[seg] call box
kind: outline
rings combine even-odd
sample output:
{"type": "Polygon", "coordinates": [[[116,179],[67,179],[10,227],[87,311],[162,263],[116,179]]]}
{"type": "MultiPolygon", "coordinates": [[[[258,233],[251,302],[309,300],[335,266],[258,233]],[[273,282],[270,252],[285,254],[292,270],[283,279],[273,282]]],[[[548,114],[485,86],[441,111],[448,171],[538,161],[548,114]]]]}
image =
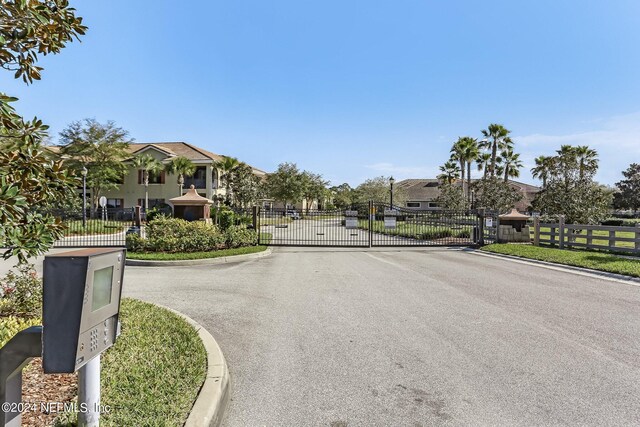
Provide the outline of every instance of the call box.
{"type": "Polygon", "coordinates": [[[42,358],[44,373],[72,373],[113,345],[119,332],[119,313],[125,261],[125,250],[120,248],[90,248],[46,256],[44,261],[43,282],[43,319],[42,358]]]}

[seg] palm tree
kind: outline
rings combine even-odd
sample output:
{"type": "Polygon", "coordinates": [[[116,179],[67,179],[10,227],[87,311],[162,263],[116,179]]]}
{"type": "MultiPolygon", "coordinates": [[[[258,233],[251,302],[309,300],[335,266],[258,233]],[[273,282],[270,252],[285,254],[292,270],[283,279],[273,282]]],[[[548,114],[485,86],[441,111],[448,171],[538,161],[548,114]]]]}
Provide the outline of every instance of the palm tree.
{"type": "MultiPolygon", "coordinates": [[[[489,163],[491,159],[491,153],[487,153],[481,152],[477,158],[476,161],[478,171],[483,171],[483,179],[486,179],[487,177],[489,167],[489,163]]],[[[480,142],[479,144],[479,148],[481,146],[480,142]]]]}
{"type": "Polygon", "coordinates": [[[460,175],[461,169],[455,161],[449,160],[443,165],[438,168],[442,173],[437,178],[451,185],[460,175]]]}
{"type": "Polygon", "coordinates": [[[463,157],[466,163],[467,169],[467,202],[471,205],[471,164],[478,159],[480,155],[480,151],[477,139],[469,137],[462,138],[463,142],[463,157]]]}
{"type": "Polygon", "coordinates": [[[482,142],[481,148],[488,148],[491,152],[491,160],[489,166],[489,170],[491,177],[497,176],[496,175],[497,155],[498,151],[506,148],[513,143],[508,136],[510,132],[503,125],[497,124],[490,124],[486,130],[482,130],[482,133],[485,138],[482,142]]]}
{"type": "Polygon", "coordinates": [[[576,147],[569,145],[562,145],[560,149],[561,150],[557,150],[558,155],[556,158],[556,164],[558,171],[558,175],[562,175],[564,180],[565,188],[568,188],[570,180],[570,175],[571,171],[577,169],[578,161],[576,150],[576,147]]]}
{"type": "Polygon", "coordinates": [[[541,179],[543,184],[543,188],[546,188],[548,179],[553,175],[554,171],[555,158],[551,156],[540,156],[535,159],[535,167],[531,169],[532,177],[541,179]]]}
{"type": "Polygon", "coordinates": [[[463,195],[464,195],[465,168],[466,164],[465,155],[465,140],[461,137],[459,137],[452,147],[450,161],[458,162],[461,179],[463,183],[462,187],[463,195]]]}
{"type": "Polygon", "coordinates": [[[182,190],[184,183],[184,176],[187,175],[188,176],[193,174],[196,170],[196,166],[187,158],[183,156],[177,156],[179,157],[172,158],[169,162],[165,167],[166,172],[170,174],[178,175],[177,183],[179,187],[179,194],[182,195],[182,190]]]}
{"type": "Polygon", "coordinates": [[[145,204],[144,206],[145,212],[148,212],[148,194],[149,178],[150,174],[157,174],[163,170],[164,166],[160,161],[156,159],[152,156],[148,154],[136,155],[132,160],[132,166],[136,169],[142,169],[143,175],[143,182],[145,189],[145,204]]]}
{"type": "Polygon", "coordinates": [[[523,164],[519,158],[521,154],[514,153],[513,148],[509,147],[501,152],[500,159],[503,164],[504,182],[507,182],[510,177],[520,177],[519,169],[522,168],[523,164]]]}
{"type": "Polygon", "coordinates": [[[579,146],[575,148],[575,154],[577,158],[579,170],[579,179],[582,180],[587,172],[591,173],[595,173],[598,167],[598,155],[596,150],[592,149],[587,146],[579,146]]]}
{"type": "Polygon", "coordinates": [[[214,167],[218,168],[221,172],[220,175],[220,179],[224,186],[226,195],[227,202],[230,203],[231,202],[230,197],[231,193],[230,184],[230,175],[241,163],[237,158],[225,156],[223,160],[219,161],[214,164],[214,167]]]}

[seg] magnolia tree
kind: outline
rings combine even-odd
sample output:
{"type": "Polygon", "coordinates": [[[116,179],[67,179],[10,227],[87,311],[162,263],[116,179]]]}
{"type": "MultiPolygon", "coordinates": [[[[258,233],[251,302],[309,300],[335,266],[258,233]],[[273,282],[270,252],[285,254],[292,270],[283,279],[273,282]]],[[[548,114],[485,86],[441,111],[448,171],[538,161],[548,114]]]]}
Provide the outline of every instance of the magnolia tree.
{"type": "MultiPolygon", "coordinates": [[[[0,246],[10,248],[3,253],[4,259],[15,255],[22,262],[49,249],[57,239],[63,235],[63,225],[51,214],[50,209],[62,200],[72,197],[78,182],[74,176],[48,154],[42,146],[42,142],[47,136],[47,126],[38,119],[24,120],[12,106],[16,99],[0,92],[0,207],[0,246]]],[[[16,78],[20,78],[28,84],[41,78],[43,68],[37,65],[38,55],[57,54],[70,42],[86,32],[86,28],[67,0],[27,1],[3,1],[0,10],[0,67],[13,73],[16,78]]]]}
{"type": "Polygon", "coordinates": [[[616,208],[623,209],[630,209],[637,213],[640,208],[640,164],[632,163],[626,170],[622,172],[624,179],[616,183],[618,191],[615,195],[614,203],[616,208]]]}
{"type": "MultiPolygon", "coordinates": [[[[390,203],[391,199],[391,186],[388,178],[380,175],[379,177],[368,179],[356,188],[357,198],[360,203],[366,203],[370,201],[390,203]]],[[[406,190],[396,185],[393,190],[393,198],[394,206],[402,206],[406,202],[407,196],[406,190]]]]}
{"type": "Polygon", "coordinates": [[[118,188],[127,170],[127,164],[123,162],[131,157],[128,149],[131,141],[128,137],[128,132],[118,126],[112,121],[102,124],[93,119],[85,119],[81,121],[74,121],[60,133],[60,141],[62,145],[61,153],[66,157],[65,164],[69,169],[79,172],[84,166],[87,170],[86,182],[92,196],[92,206],[97,208],[99,199],[105,192],[118,188]]]}

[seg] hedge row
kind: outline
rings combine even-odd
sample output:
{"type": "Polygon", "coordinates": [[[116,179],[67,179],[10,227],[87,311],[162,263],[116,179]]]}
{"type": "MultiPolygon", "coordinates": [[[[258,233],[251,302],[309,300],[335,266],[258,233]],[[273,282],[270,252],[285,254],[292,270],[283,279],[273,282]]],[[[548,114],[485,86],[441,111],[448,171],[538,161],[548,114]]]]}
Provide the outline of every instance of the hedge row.
{"type": "Polygon", "coordinates": [[[146,239],[137,234],[128,234],[126,240],[127,250],[134,252],[192,252],[213,251],[228,248],[233,248],[256,245],[258,240],[257,233],[253,230],[248,229],[243,225],[227,225],[224,231],[217,226],[197,221],[191,222],[180,219],[159,217],[149,222],[146,228],[146,239]]]}

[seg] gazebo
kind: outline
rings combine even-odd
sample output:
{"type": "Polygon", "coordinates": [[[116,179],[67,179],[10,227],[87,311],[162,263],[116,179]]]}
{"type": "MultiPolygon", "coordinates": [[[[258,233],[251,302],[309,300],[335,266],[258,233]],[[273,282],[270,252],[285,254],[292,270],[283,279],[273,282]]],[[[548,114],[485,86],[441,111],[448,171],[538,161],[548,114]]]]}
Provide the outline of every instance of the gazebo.
{"type": "Polygon", "coordinates": [[[499,221],[498,240],[502,242],[531,242],[530,234],[530,230],[526,223],[529,219],[529,216],[521,214],[514,208],[508,214],[499,215],[499,221]]]}
{"type": "Polygon", "coordinates": [[[211,200],[201,196],[196,191],[194,185],[191,185],[188,191],[184,195],[170,199],[169,203],[173,206],[175,218],[181,218],[188,221],[192,221],[201,220],[210,221],[210,207],[214,202],[211,200]]]}

